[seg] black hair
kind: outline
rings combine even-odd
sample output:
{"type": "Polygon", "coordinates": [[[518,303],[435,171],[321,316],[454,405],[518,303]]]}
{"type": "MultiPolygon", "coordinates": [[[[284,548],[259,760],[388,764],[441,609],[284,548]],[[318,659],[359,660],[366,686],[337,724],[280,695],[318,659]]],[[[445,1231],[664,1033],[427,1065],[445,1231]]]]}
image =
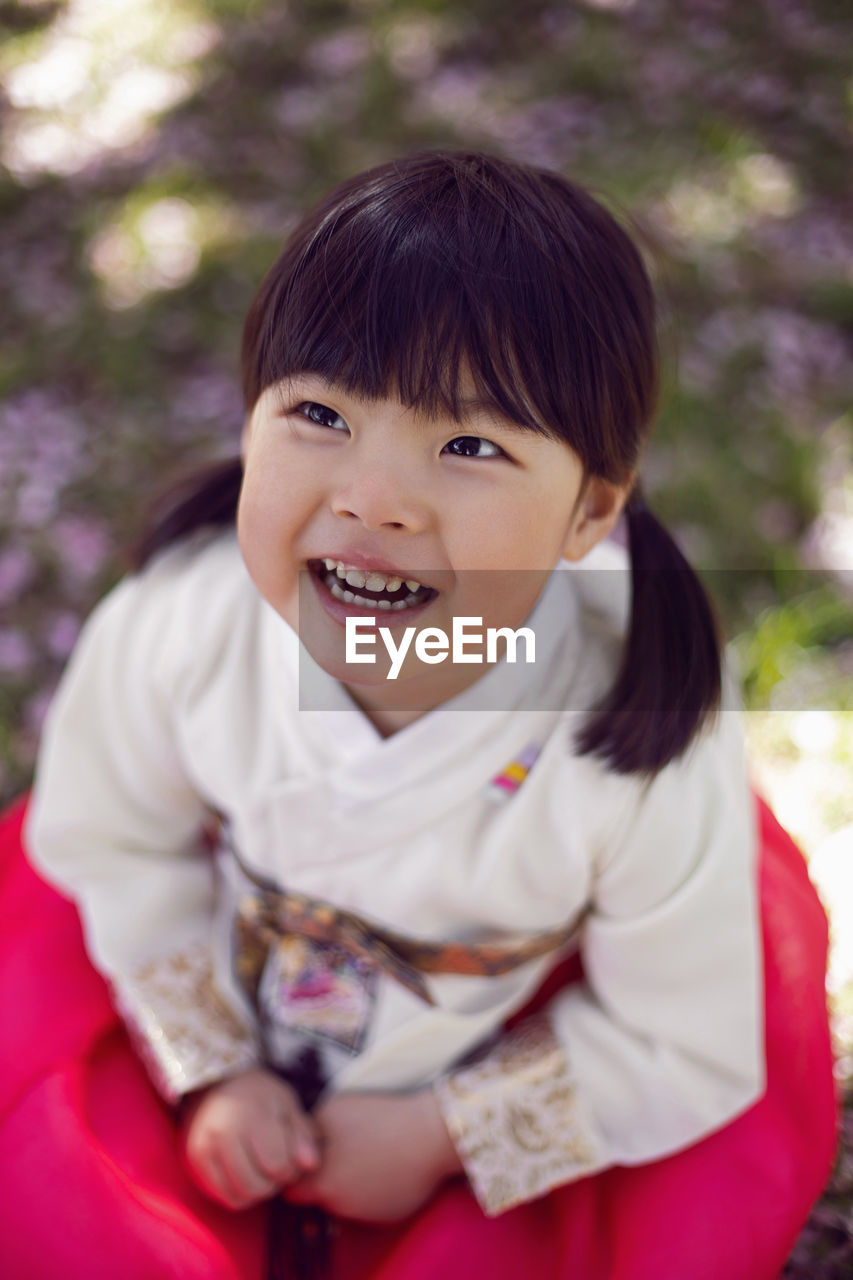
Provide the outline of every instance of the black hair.
{"type": "MultiPolygon", "coordinates": [[[[462,377],[472,378],[478,398],[524,428],[565,441],[580,458],[586,475],[629,486],[656,414],[661,380],[654,292],[639,250],[612,213],[582,187],[562,176],[475,152],[429,152],[392,161],[342,183],[305,216],[262,282],[248,311],[242,342],[242,386],[248,412],[264,391],[291,375],[310,372],[368,399],[394,394],[406,405],[458,417],[462,377]]],[[[631,623],[617,680],[575,740],[579,752],[597,754],[619,772],[653,774],[684,751],[720,704],[721,662],[719,627],[702,584],[663,525],[652,515],[635,484],[627,509],[632,575],[631,623]]],[[[193,471],[160,500],[130,551],[131,567],[140,569],[158,549],[204,525],[233,525],[243,471],[238,457],[193,471]]]]}

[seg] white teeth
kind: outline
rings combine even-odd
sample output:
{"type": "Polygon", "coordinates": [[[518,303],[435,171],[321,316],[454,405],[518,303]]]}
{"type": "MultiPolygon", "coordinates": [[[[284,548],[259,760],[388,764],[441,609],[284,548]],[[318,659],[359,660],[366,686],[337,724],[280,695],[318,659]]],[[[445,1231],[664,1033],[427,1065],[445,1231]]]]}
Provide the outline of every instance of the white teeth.
{"type": "Polygon", "coordinates": [[[420,603],[418,597],[413,594],[409,594],[402,600],[392,602],[386,599],[380,600],[370,599],[345,589],[336,578],[330,575],[326,580],[326,585],[333,596],[343,602],[349,604],[353,604],[366,610],[399,611],[420,603]]]}
{"type": "Polygon", "coordinates": [[[421,603],[421,594],[425,589],[417,580],[409,579],[404,580],[397,576],[349,567],[343,562],[328,558],[323,558],[323,563],[330,575],[327,585],[339,599],[367,608],[388,608],[399,609],[421,603]],[[394,602],[366,599],[351,591],[344,590],[344,584],[351,588],[361,588],[376,592],[385,591],[394,593],[399,590],[404,582],[409,594],[403,600],[394,602]],[[335,589],[340,583],[340,590],[335,589]]]}
{"type": "Polygon", "coordinates": [[[388,575],[375,571],[366,571],[351,567],[342,562],[327,557],[322,560],[327,571],[334,571],[339,579],[356,588],[365,588],[376,592],[384,590],[394,592],[400,589],[404,582],[409,591],[414,593],[421,589],[421,585],[417,580],[403,579],[396,575],[388,575]]]}

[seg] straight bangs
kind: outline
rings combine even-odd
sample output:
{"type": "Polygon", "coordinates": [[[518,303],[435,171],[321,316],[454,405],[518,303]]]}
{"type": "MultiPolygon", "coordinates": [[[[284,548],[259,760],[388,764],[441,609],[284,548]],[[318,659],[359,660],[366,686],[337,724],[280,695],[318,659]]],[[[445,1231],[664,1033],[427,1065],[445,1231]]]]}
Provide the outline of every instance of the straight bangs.
{"type": "MultiPolygon", "coordinates": [[[[654,295],[640,252],[618,221],[589,193],[559,175],[476,154],[438,152],[404,158],[349,180],[306,216],[257,291],[245,323],[242,354],[243,392],[248,411],[268,387],[286,394],[288,380],[309,373],[367,400],[394,397],[425,415],[447,414],[463,424],[480,407],[528,430],[562,440],[573,449],[586,474],[634,490],[627,509],[632,575],[631,617],[618,676],[573,740],[574,751],[598,756],[617,772],[650,777],[683,753],[720,707],[720,641],[710,601],[676,543],[644,503],[636,480],[638,461],[656,412],[660,378],[654,295]]],[[[244,468],[239,456],[206,465],[169,489],[130,551],[137,570],[162,548],[203,528],[235,524],[244,468]]]]}
{"type": "Polygon", "coordinates": [[[444,413],[462,422],[474,404],[529,430],[568,442],[591,471],[617,481],[623,477],[606,423],[651,418],[651,408],[640,393],[645,379],[626,377],[626,341],[619,336],[631,319],[620,313],[625,294],[609,228],[606,246],[598,243],[589,225],[590,211],[613,222],[597,202],[562,179],[480,156],[433,153],[385,166],[340,187],[302,223],[261,287],[247,319],[243,350],[244,394],[249,409],[265,389],[299,373],[312,373],[366,400],[391,396],[427,415],[444,413]]]}

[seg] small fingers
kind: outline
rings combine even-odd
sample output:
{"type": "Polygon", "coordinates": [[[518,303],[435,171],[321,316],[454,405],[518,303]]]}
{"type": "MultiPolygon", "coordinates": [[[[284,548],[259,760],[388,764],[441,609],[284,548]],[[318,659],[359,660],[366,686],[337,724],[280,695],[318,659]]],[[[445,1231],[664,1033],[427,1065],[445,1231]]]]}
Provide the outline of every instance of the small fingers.
{"type": "Polygon", "coordinates": [[[238,1210],[248,1207],[251,1202],[234,1183],[219,1155],[211,1154],[201,1163],[196,1163],[192,1169],[194,1179],[206,1194],[219,1203],[231,1209],[238,1210]]]}
{"type": "Polygon", "coordinates": [[[312,1118],[304,1112],[300,1111],[292,1117],[292,1125],[294,1144],[294,1155],[302,1171],[310,1171],[315,1170],[319,1167],[321,1158],[320,1137],[316,1124],[312,1118]]]}
{"type": "Polygon", "coordinates": [[[183,1123],[184,1157],[190,1174],[209,1196],[237,1210],[272,1196],[277,1190],[320,1168],[320,1142],[316,1122],[303,1111],[294,1092],[273,1077],[250,1073],[207,1091],[196,1105],[189,1104],[183,1123]]]}
{"type": "Polygon", "coordinates": [[[232,1209],[243,1209],[274,1194],[278,1188],[276,1182],[261,1171],[252,1159],[249,1152],[238,1139],[226,1144],[220,1143],[207,1145],[203,1151],[194,1153],[188,1160],[193,1176],[207,1194],[232,1209]]]}
{"type": "Polygon", "coordinates": [[[221,1159],[223,1170],[234,1194],[241,1202],[238,1207],[245,1207],[249,1204],[268,1198],[278,1190],[277,1180],[259,1166],[249,1139],[242,1137],[229,1145],[222,1154],[221,1159]]]}
{"type": "Polygon", "coordinates": [[[263,1130],[253,1136],[250,1145],[250,1153],[257,1167],[279,1185],[284,1185],[317,1168],[320,1161],[318,1144],[306,1117],[299,1114],[287,1117],[281,1126],[271,1130],[263,1130]]]}

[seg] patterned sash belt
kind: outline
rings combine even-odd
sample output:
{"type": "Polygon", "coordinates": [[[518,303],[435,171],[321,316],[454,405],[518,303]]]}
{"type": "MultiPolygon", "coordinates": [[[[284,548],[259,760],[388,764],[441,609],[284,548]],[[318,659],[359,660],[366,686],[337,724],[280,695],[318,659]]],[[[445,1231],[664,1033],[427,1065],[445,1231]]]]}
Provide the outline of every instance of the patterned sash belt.
{"type": "Polygon", "coordinates": [[[249,870],[231,849],[244,875],[258,887],[239,901],[235,924],[235,974],[257,1010],[288,1009],[285,1020],[307,1032],[332,1039],[353,1053],[361,1047],[377,972],[385,972],[430,1006],[436,1004],[423,977],[427,974],[451,974],[471,976],[497,976],[566,946],[575,939],[585,912],[570,924],[532,935],[512,937],[493,942],[431,941],[413,938],[373,924],[351,912],[301,893],[278,889],[249,870]]]}

